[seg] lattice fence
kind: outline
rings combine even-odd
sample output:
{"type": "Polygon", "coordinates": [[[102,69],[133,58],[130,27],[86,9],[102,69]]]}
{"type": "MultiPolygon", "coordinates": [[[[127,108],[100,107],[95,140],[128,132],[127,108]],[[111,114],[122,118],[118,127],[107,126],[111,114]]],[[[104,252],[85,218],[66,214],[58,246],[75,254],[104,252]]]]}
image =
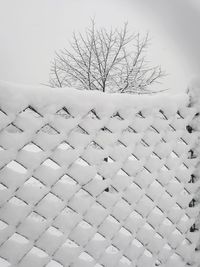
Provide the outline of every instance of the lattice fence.
{"type": "Polygon", "coordinates": [[[198,133],[193,131],[190,125],[197,112],[189,103],[187,96],[170,97],[166,95],[155,97],[122,96],[119,103],[119,96],[101,96],[101,94],[78,92],[69,89],[65,93],[60,89],[25,90],[2,87],[0,105],[0,255],[0,266],[39,267],[80,267],[121,267],[136,266],[140,267],[161,266],[198,266],[196,249],[198,238],[198,232],[194,224],[199,211],[195,204],[195,191],[197,187],[195,172],[198,161],[193,149],[197,141],[198,133]]]}

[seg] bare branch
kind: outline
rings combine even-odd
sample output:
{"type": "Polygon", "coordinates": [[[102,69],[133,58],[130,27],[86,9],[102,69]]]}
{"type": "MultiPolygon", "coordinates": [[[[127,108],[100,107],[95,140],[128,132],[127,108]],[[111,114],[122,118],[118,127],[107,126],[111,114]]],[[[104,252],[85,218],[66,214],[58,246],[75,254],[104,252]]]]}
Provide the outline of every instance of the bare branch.
{"type": "Polygon", "coordinates": [[[143,38],[139,33],[133,34],[129,34],[128,29],[128,23],[125,23],[122,29],[110,29],[109,31],[105,28],[96,29],[95,20],[91,18],[91,25],[85,32],[85,34],[73,32],[72,42],[70,44],[70,49],[66,48],[56,53],[56,57],[52,64],[49,82],[52,87],[61,87],[67,85],[73,86],[79,89],[96,90],[111,92],[131,93],[132,92],[148,92],[148,87],[152,84],[159,82],[165,75],[161,68],[159,66],[151,67],[146,59],[146,52],[149,45],[149,36],[148,32],[143,38]]]}

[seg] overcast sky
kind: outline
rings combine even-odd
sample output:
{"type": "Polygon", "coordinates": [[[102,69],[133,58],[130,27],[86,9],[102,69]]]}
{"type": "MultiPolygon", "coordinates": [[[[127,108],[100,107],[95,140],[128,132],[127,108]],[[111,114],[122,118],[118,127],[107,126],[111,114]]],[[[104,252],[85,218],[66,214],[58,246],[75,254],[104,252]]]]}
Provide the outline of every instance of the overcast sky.
{"type": "Polygon", "coordinates": [[[165,88],[171,88],[175,91],[180,91],[186,88],[188,80],[193,73],[198,73],[200,66],[200,36],[199,32],[200,20],[200,5],[199,0],[0,0],[0,34],[1,38],[0,43],[0,80],[32,84],[46,83],[48,79],[50,64],[50,60],[53,59],[55,50],[66,47],[73,30],[82,30],[89,25],[90,17],[96,17],[97,26],[119,26],[128,21],[130,30],[142,32],[150,31],[152,39],[149,54],[149,59],[155,64],[161,64],[169,74],[162,87],[165,88]]]}

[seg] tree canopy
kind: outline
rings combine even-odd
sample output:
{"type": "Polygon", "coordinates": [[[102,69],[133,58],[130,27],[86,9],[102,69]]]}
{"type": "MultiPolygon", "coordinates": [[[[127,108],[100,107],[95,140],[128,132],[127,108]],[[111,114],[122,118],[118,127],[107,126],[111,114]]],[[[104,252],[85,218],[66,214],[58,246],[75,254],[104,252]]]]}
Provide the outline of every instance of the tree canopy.
{"type": "Polygon", "coordinates": [[[55,58],[52,63],[49,84],[53,87],[58,87],[71,86],[78,89],[97,90],[104,92],[137,93],[144,93],[149,92],[149,86],[160,81],[165,75],[160,66],[149,66],[149,62],[147,60],[147,51],[149,44],[149,33],[142,37],[140,33],[132,34],[128,33],[128,25],[126,22],[121,29],[116,28],[108,30],[104,27],[97,29],[94,20],[92,20],[91,26],[86,29],[85,33],[75,32],[73,34],[72,42],[70,42],[70,48],[65,48],[56,53],[55,58]]]}

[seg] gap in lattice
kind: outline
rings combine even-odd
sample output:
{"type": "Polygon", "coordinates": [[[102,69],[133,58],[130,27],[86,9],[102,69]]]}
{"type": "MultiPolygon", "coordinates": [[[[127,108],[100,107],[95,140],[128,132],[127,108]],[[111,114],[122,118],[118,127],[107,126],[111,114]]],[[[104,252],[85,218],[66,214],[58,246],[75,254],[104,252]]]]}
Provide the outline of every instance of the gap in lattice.
{"type": "Polygon", "coordinates": [[[1,183],[0,184],[0,191],[3,191],[8,189],[9,188],[5,185],[1,183]]]}
{"type": "Polygon", "coordinates": [[[35,211],[31,212],[31,214],[26,218],[28,218],[35,221],[37,223],[41,223],[46,221],[46,218],[37,212],[35,211]]]}
{"type": "MultiPolygon", "coordinates": [[[[176,202],[175,206],[178,207],[179,210],[182,210],[184,208],[181,206],[182,205],[176,202]]],[[[188,193],[189,193],[189,192],[188,191],[188,193]]],[[[173,197],[173,196],[172,195],[172,197],[173,197]]]]}
{"type": "Polygon", "coordinates": [[[143,245],[139,240],[135,238],[132,242],[132,245],[137,246],[135,247],[142,248],[143,246],[143,245]]]}
{"type": "Polygon", "coordinates": [[[15,196],[13,197],[9,200],[9,204],[10,203],[16,206],[27,206],[26,202],[18,197],[15,196]]]}
{"type": "MultiPolygon", "coordinates": [[[[8,224],[5,222],[1,220],[0,221],[0,231],[8,227],[8,224]]],[[[0,266],[1,266],[1,265],[0,264],[0,266]]]]}
{"type": "Polygon", "coordinates": [[[105,253],[111,254],[115,254],[119,252],[119,249],[115,246],[113,244],[108,247],[107,248],[105,251],[107,252],[105,253]]]}
{"type": "Polygon", "coordinates": [[[184,118],[181,114],[179,110],[178,109],[176,116],[177,119],[184,119],[184,118]]]}
{"type": "Polygon", "coordinates": [[[37,179],[32,176],[33,177],[31,177],[27,180],[26,181],[24,184],[25,185],[29,185],[33,186],[38,187],[41,189],[45,187],[46,186],[37,179]]]}
{"type": "Polygon", "coordinates": [[[77,196],[80,197],[80,196],[83,197],[87,197],[92,195],[89,193],[89,192],[82,188],[79,188],[81,189],[77,192],[77,196]]]}
{"type": "Polygon", "coordinates": [[[143,166],[143,169],[147,171],[147,172],[151,174],[151,171],[145,166],[143,166]]]}
{"type": "Polygon", "coordinates": [[[131,263],[131,259],[130,261],[124,254],[120,260],[120,262],[126,266],[127,266],[127,265],[131,267],[132,261],[131,263]]]}
{"type": "Polygon", "coordinates": [[[115,224],[119,225],[120,223],[113,215],[109,215],[107,218],[108,221],[114,224],[115,224]]]}
{"type": "Polygon", "coordinates": [[[35,143],[32,142],[26,145],[22,148],[23,151],[32,152],[39,152],[43,151],[40,147],[35,144],[35,143]]]}
{"type": "Polygon", "coordinates": [[[181,235],[182,237],[183,233],[176,227],[173,232],[173,234],[176,234],[174,235],[180,236],[181,235]]]}
{"type": "MultiPolygon", "coordinates": [[[[173,222],[167,217],[163,220],[162,225],[171,226],[173,225],[173,222]]],[[[164,212],[163,211],[163,213],[164,213],[164,212]]]]}
{"type": "Polygon", "coordinates": [[[114,159],[109,156],[110,157],[108,157],[103,160],[109,163],[111,163],[115,162],[114,159]]]}
{"type": "Polygon", "coordinates": [[[115,118],[121,121],[121,120],[125,120],[124,119],[119,113],[120,112],[118,112],[114,113],[111,117],[111,118],[115,118]]]}
{"type": "Polygon", "coordinates": [[[101,131],[109,133],[112,133],[112,131],[105,126],[99,130],[101,130],[101,131]]]}
{"type": "Polygon", "coordinates": [[[168,119],[163,110],[159,110],[159,114],[161,114],[159,117],[162,119],[168,120],[168,119]]]}
{"type": "Polygon", "coordinates": [[[128,160],[133,160],[131,161],[139,160],[139,158],[138,158],[132,153],[128,158],[128,160]]]}
{"type": "Polygon", "coordinates": [[[157,153],[153,151],[152,153],[159,159],[162,160],[162,156],[161,158],[157,153]]]}
{"type": "Polygon", "coordinates": [[[104,241],[105,241],[105,237],[101,234],[97,232],[98,233],[95,233],[94,237],[93,235],[93,240],[104,241]]]}
{"type": "Polygon", "coordinates": [[[145,118],[142,113],[142,111],[139,111],[139,112],[135,114],[135,116],[143,119],[145,118]]]}
{"type": "Polygon", "coordinates": [[[162,171],[169,171],[170,170],[166,164],[164,164],[161,168],[162,171]]]}
{"type": "Polygon", "coordinates": [[[66,184],[77,185],[78,184],[76,180],[72,179],[74,178],[68,175],[69,174],[65,174],[59,179],[58,183],[59,182],[66,184]]]}
{"type": "Polygon", "coordinates": [[[104,191],[114,194],[119,193],[119,191],[113,186],[111,185],[104,190],[104,191]]]}
{"type": "Polygon", "coordinates": [[[55,227],[54,226],[50,226],[46,231],[50,234],[56,237],[59,237],[63,235],[63,233],[55,227]]]}
{"type": "Polygon", "coordinates": [[[7,117],[7,114],[4,110],[0,109],[0,115],[4,115],[2,116],[6,115],[7,117]]]}
{"type": "Polygon", "coordinates": [[[169,129],[172,129],[170,130],[175,132],[177,130],[170,124],[168,124],[169,129]]]}
{"type": "Polygon", "coordinates": [[[45,266],[48,267],[64,267],[62,264],[57,261],[53,260],[52,260],[45,266]]]}
{"type": "Polygon", "coordinates": [[[128,173],[122,169],[118,170],[118,171],[116,175],[120,175],[127,176],[129,177],[128,173]]]}
{"type": "MultiPolygon", "coordinates": [[[[155,214],[161,216],[163,215],[163,212],[159,207],[155,206],[152,211],[154,215],[155,214]]],[[[148,217],[151,216],[151,213],[150,213],[148,217]]]]}
{"type": "Polygon", "coordinates": [[[122,148],[126,147],[127,149],[127,147],[122,141],[118,140],[116,143],[116,146],[120,147],[124,147],[122,148]]]}
{"type": "Polygon", "coordinates": [[[105,180],[105,178],[104,178],[100,175],[97,173],[94,178],[94,179],[101,180],[105,180]]]}
{"type": "Polygon", "coordinates": [[[78,248],[79,246],[76,242],[71,240],[72,239],[67,239],[63,245],[64,246],[66,246],[74,248],[78,248]]]}
{"type": "Polygon", "coordinates": [[[151,125],[148,129],[156,133],[160,133],[155,127],[151,125]]]}
{"type": "Polygon", "coordinates": [[[106,266],[98,263],[96,263],[94,267],[104,267],[106,266]]]}
{"type": "Polygon", "coordinates": [[[160,140],[161,143],[167,143],[167,141],[162,137],[160,140]]]}
{"type": "Polygon", "coordinates": [[[178,261],[182,261],[183,259],[181,255],[180,255],[176,252],[172,254],[174,255],[170,256],[172,257],[170,258],[178,261]]]}
{"type": "Polygon", "coordinates": [[[179,168],[182,170],[186,170],[190,168],[183,162],[180,166],[179,168]]]}
{"type": "Polygon", "coordinates": [[[48,256],[48,254],[43,250],[35,246],[28,252],[29,255],[29,253],[37,256],[41,258],[49,257],[48,256]]]}
{"type": "Polygon", "coordinates": [[[152,258],[153,256],[153,254],[146,248],[143,253],[145,256],[150,257],[152,258]]]}
{"type": "Polygon", "coordinates": [[[94,148],[100,150],[104,149],[97,143],[98,142],[93,141],[89,143],[87,147],[90,148],[88,147],[94,148]]]}
{"type": "Polygon", "coordinates": [[[91,224],[84,220],[80,221],[80,223],[78,225],[83,228],[86,229],[88,229],[92,227],[91,224]]]}
{"type": "Polygon", "coordinates": [[[56,162],[49,158],[45,160],[42,164],[43,165],[51,168],[56,170],[57,169],[61,168],[60,167],[56,162]]]}
{"type": "Polygon", "coordinates": [[[143,139],[141,139],[140,144],[141,144],[145,147],[149,147],[149,144],[143,139]]]}
{"type": "Polygon", "coordinates": [[[46,133],[50,135],[54,135],[59,134],[59,131],[57,130],[49,124],[47,124],[43,126],[38,132],[42,132],[46,133]]]}
{"type": "Polygon", "coordinates": [[[83,166],[90,166],[90,165],[87,161],[80,157],[75,161],[74,160],[74,164],[77,164],[83,166]]]}
{"type": "Polygon", "coordinates": [[[78,125],[73,129],[72,133],[73,132],[84,134],[88,134],[87,135],[89,134],[84,128],[79,125],[78,125]]]}
{"type": "Polygon", "coordinates": [[[25,117],[31,117],[36,118],[43,117],[38,111],[31,106],[29,106],[21,112],[20,111],[20,115],[24,116],[25,117]]]}
{"type": "Polygon", "coordinates": [[[7,132],[12,133],[21,133],[24,131],[22,129],[17,126],[13,123],[12,123],[8,125],[5,129],[7,132]]]}
{"type": "Polygon", "coordinates": [[[93,109],[89,111],[84,118],[98,119],[99,121],[100,118],[97,114],[95,110],[93,109]]]}
{"type": "Polygon", "coordinates": [[[172,251],[172,250],[171,246],[167,243],[166,243],[163,248],[167,250],[168,251],[172,251]]]}
{"type": "Polygon", "coordinates": [[[176,141],[179,143],[184,143],[185,145],[189,145],[188,144],[182,137],[176,141]]]}
{"type": "Polygon", "coordinates": [[[73,118],[73,117],[70,113],[66,107],[63,107],[63,108],[57,111],[56,114],[57,115],[62,117],[66,119],[73,118]]]}
{"type": "Polygon", "coordinates": [[[154,227],[148,222],[146,222],[143,227],[144,228],[147,230],[154,230],[154,227]]]}
{"type": "Polygon", "coordinates": [[[87,263],[94,261],[94,258],[90,255],[88,255],[90,254],[86,252],[82,252],[79,256],[79,259],[83,260],[89,262],[87,263]]]}
{"type": "Polygon", "coordinates": [[[136,133],[136,131],[130,126],[126,127],[128,128],[123,129],[122,133],[123,131],[123,133],[127,132],[132,133],[136,133]]]}
{"type": "Polygon", "coordinates": [[[13,160],[6,165],[9,169],[10,169],[14,171],[19,173],[24,174],[27,172],[27,169],[22,165],[16,161],[14,160],[13,160]]]}
{"type": "Polygon", "coordinates": [[[179,155],[174,151],[172,151],[170,155],[172,158],[179,158],[179,155]]]}
{"type": "Polygon", "coordinates": [[[57,148],[62,150],[66,150],[74,148],[73,147],[65,141],[60,144],[59,145],[57,148]]]}
{"type": "Polygon", "coordinates": [[[122,226],[119,231],[119,233],[121,233],[126,236],[130,236],[128,237],[132,236],[132,233],[127,229],[123,226],[122,226]]]}
{"type": "Polygon", "coordinates": [[[18,243],[19,244],[28,244],[29,242],[29,240],[23,236],[17,233],[15,233],[9,238],[10,242],[11,240],[18,243]]]}
{"type": "Polygon", "coordinates": [[[150,156],[152,158],[156,158],[161,160],[161,156],[160,158],[157,153],[153,152],[152,153],[150,156]]]}

